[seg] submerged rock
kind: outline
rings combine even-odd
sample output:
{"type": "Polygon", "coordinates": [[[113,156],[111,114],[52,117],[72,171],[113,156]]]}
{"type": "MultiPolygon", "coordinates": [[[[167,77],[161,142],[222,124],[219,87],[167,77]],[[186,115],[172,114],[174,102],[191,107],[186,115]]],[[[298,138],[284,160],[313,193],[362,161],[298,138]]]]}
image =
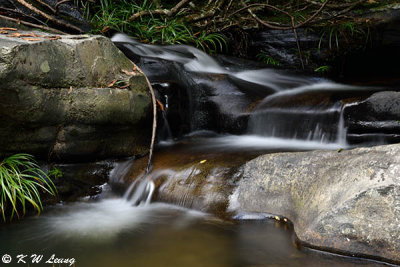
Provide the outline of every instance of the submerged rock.
{"type": "MultiPolygon", "coordinates": [[[[147,177],[153,180],[157,189],[152,200],[170,203],[189,208],[211,213],[221,217],[226,218],[230,216],[227,212],[228,198],[234,188],[237,178],[239,178],[241,173],[240,168],[245,162],[262,153],[258,151],[244,153],[239,151],[219,152],[209,149],[206,151],[203,147],[202,140],[197,140],[198,147],[186,143],[187,140],[180,144],[163,148],[156,152],[153,159],[153,169],[147,177]]],[[[111,177],[110,182],[114,190],[121,190],[121,188],[128,188],[132,182],[143,177],[148,158],[144,157],[134,161],[132,166],[127,167],[125,171],[121,168],[115,173],[119,173],[118,177],[111,177]]]]}
{"type": "MultiPolygon", "coordinates": [[[[150,135],[150,126],[147,119],[150,115],[150,99],[144,75],[138,73],[134,75],[126,73],[131,72],[135,65],[121,53],[107,38],[99,36],[71,36],[53,37],[41,32],[32,32],[40,37],[22,38],[0,35],[0,118],[2,122],[0,126],[0,156],[21,152],[31,153],[42,158],[50,158],[64,160],[91,159],[142,154],[146,152],[150,135]],[[118,81],[125,83],[124,88],[109,88],[111,83],[118,81]]],[[[28,34],[26,31],[19,34],[28,34]]]]}
{"type": "Polygon", "coordinates": [[[329,151],[318,151],[295,153],[282,153],[263,155],[245,164],[242,177],[230,201],[230,208],[239,212],[252,212],[282,215],[288,218],[293,222],[296,233],[301,242],[309,246],[350,255],[362,256],[399,263],[400,257],[400,145],[389,145],[370,148],[360,148],[341,152],[329,151]]]}

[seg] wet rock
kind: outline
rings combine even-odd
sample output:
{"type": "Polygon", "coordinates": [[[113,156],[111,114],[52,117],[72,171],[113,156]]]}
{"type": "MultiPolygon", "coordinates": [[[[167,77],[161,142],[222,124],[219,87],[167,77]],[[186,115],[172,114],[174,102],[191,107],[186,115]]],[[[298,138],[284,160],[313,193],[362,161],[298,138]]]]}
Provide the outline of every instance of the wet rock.
{"type": "Polygon", "coordinates": [[[400,263],[400,165],[400,145],[388,145],[337,152],[333,151],[317,151],[297,153],[280,153],[261,156],[245,164],[242,177],[230,201],[230,209],[242,212],[258,212],[282,215],[288,218],[293,222],[296,233],[301,242],[309,246],[350,255],[362,256],[400,263]]]}
{"type": "Polygon", "coordinates": [[[142,154],[146,152],[150,133],[150,99],[146,82],[144,76],[140,74],[133,76],[126,74],[122,70],[132,70],[134,64],[128,59],[106,38],[98,36],[64,36],[58,40],[48,40],[45,33],[34,32],[44,37],[38,37],[39,41],[32,41],[0,35],[0,98],[0,118],[3,123],[0,127],[0,156],[21,152],[31,153],[41,158],[50,158],[58,160],[78,160],[84,158],[85,161],[101,158],[142,154]],[[115,79],[125,82],[128,86],[122,89],[107,87],[115,79]]]}
{"type": "MultiPolygon", "coordinates": [[[[329,74],[335,79],[361,81],[372,80],[387,85],[393,76],[398,76],[400,69],[397,63],[400,56],[400,10],[397,3],[389,3],[392,1],[375,1],[373,5],[361,5],[355,8],[347,14],[347,19],[338,19],[331,26],[328,22],[323,26],[317,24],[298,29],[298,36],[306,71],[317,74],[322,72],[314,72],[319,66],[330,66],[329,74]],[[352,29],[344,27],[347,23],[353,23],[352,29]]],[[[249,41],[246,56],[255,59],[260,55],[265,55],[273,59],[275,63],[269,66],[278,67],[301,69],[302,68],[296,41],[293,31],[289,30],[285,31],[270,29],[255,29],[248,31],[249,41]]]]}
{"type": "Polygon", "coordinates": [[[400,93],[392,91],[385,91],[372,94],[372,95],[364,100],[351,104],[347,105],[344,110],[344,116],[348,130],[348,138],[349,142],[354,143],[364,142],[369,143],[375,142],[387,143],[400,142],[400,93]]]}
{"type": "MultiPolygon", "coordinates": [[[[268,93],[264,93],[260,95],[244,94],[240,86],[236,84],[239,79],[233,81],[231,77],[223,74],[210,74],[189,72],[180,64],[163,60],[155,60],[144,57],[136,62],[146,74],[154,85],[155,90],[159,92],[159,99],[163,100],[166,107],[166,115],[172,130],[173,137],[177,138],[192,131],[201,130],[209,130],[221,133],[242,133],[247,129],[248,113],[257,101],[268,93]]],[[[121,47],[125,54],[135,61],[135,57],[128,49],[121,47]]],[[[246,83],[249,85],[255,87],[254,84],[246,83]]],[[[256,87],[253,91],[257,92],[256,87]]]]}
{"type": "MultiPolygon", "coordinates": [[[[188,148],[184,140],[181,144],[162,149],[154,154],[153,163],[153,169],[148,177],[154,181],[156,186],[156,190],[153,196],[153,200],[170,203],[189,208],[211,213],[224,218],[229,218],[230,214],[227,213],[228,198],[234,188],[235,183],[240,176],[240,167],[247,161],[260,154],[260,152],[232,152],[226,153],[206,151],[199,147],[188,148]]],[[[142,158],[134,161],[127,172],[124,165],[116,172],[124,174],[110,180],[113,189],[121,190],[121,188],[128,188],[134,180],[139,179],[143,177],[147,162],[147,158],[142,158]]]]}
{"type": "MultiPolygon", "coordinates": [[[[264,54],[279,62],[280,66],[284,66],[286,68],[301,68],[301,62],[298,55],[298,51],[296,39],[292,31],[276,30],[268,29],[260,31],[251,34],[249,45],[249,55],[251,58],[255,58],[260,54],[264,54]]],[[[302,50],[310,50],[314,58],[321,59],[321,55],[317,50],[318,45],[320,38],[318,34],[299,29],[298,31],[298,35],[302,50]]],[[[306,68],[309,62],[305,59],[306,68]]]]}
{"type": "MultiPolygon", "coordinates": [[[[114,163],[110,161],[100,161],[100,162],[65,164],[56,164],[51,166],[50,170],[56,168],[60,173],[59,177],[51,177],[57,189],[59,200],[64,201],[76,201],[79,197],[94,196],[102,192],[102,185],[108,181],[110,173],[114,165],[114,163]]],[[[49,169],[48,165],[45,169],[49,169]]]]}

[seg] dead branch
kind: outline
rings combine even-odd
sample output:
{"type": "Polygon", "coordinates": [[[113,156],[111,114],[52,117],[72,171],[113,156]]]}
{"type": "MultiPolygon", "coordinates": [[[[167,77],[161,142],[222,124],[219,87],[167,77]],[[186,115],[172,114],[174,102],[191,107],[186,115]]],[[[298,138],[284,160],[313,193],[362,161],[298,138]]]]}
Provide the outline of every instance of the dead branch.
{"type": "Polygon", "coordinates": [[[168,16],[170,17],[173,16],[179,12],[184,6],[188,4],[191,0],[183,0],[181,1],[170,10],[167,15],[168,16]]]}
{"type": "Polygon", "coordinates": [[[55,14],[56,13],[56,9],[55,9],[51,6],[41,0],[36,0],[37,2],[43,6],[44,6],[50,10],[55,14]]]}
{"type": "Polygon", "coordinates": [[[72,0],[62,0],[58,2],[57,2],[55,6],[55,10],[57,11],[59,6],[62,4],[67,3],[65,2],[69,2],[72,0]]]}
{"type": "Polygon", "coordinates": [[[161,15],[167,15],[168,11],[168,10],[161,9],[158,9],[154,10],[144,10],[136,13],[129,17],[127,21],[130,22],[140,17],[150,15],[156,14],[161,15]]]}
{"type": "Polygon", "coordinates": [[[64,35],[68,33],[66,33],[56,29],[45,26],[35,24],[27,22],[22,20],[11,18],[6,16],[0,15],[0,18],[17,23],[18,24],[22,24],[27,26],[44,30],[52,32],[59,34],[63,34],[64,35]]]}
{"type": "Polygon", "coordinates": [[[176,15],[182,8],[190,2],[190,0],[182,0],[171,9],[170,10],[166,9],[145,10],[138,12],[129,17],[127,21],[130,22],[140,17],[150,15],[156,14],[159,15],[165,15],[169,17],[176,15]]]}
{"type": "Polygon", "coordinates": [[[303,57],[301,48],[298,36],[297,31],[295,27],[294,17],[291,18],[291,19],[293,27],[293,31],[296,41],[297,48],[299,53],[299,56],[302,68],[304,70],[305,68],[303,60],[303,57]]]}
{"type": "Polygon", "coordinates": [[[143,74],[146,80],[147,85],[148,85],[152,100],[153,108],[153,116],[152,133],[149,151],[148,161],[145,174],[147,174],[150,172],[152,165],[152,159],[155,141],[156,132],[157,126],[157,103],[153,88],[149,80],[142,70],[138,67],[136,65],[137,70],[142,74],[143,74]]]}
{"type": "Polygon", "coordinates": [[[9,14],[15,14],[16,16],[20,16],[25,17],[38,22],[39,23],[43,25],[45,24],[44,22],[33,16],[28,15],[16,9],[12,9],[3,7],[0,7],[0,11],[4,11],[8,13],[9,14]]]}
{"type": "Polygon", "coordinates": [[[259,23],[267,27],[272,29],[283,30],[290,30],[294,28],[296,29],[297,28],[301,27],[310,22],[322,11],[329,1],[330,0],[326,0],[316,12],[307,19],[305,21],[301,22],[298,24],[293,26],[283,25],[278,26],[266,21],[262,20],[253,12],[251,10],[252,7],[261,6],[276,10],[289,16],[290,17],[292,17],[289,13],[283,10],[271,5],[267,4],[258,4],[246,5],[243,0],[241,0],[241,2],[245,7],[238,10],[233,13],[232,14],[232,15],[236,14],[245,10],[247,10],[252,17],[259,23]]]}
{"type": "MultiPolygon", "coordinates": [[[[363,3],[361,2],[366,2],[366,0],[359,0],[359,1],[351,3],[337,4],[327,4],[326,6],[329,8],[336,9],[341,8],[345,8],[351,6],[353,6],[355,4],[357,5],[363,3]]],[[[315,5],[316,5],[320,6],[324,4],[322,3],[310,0],[305,0],[305,2],[315,5]]]]}
{"type": "Polygon", "coordinates": [[[17,0],[18,2],[27,8],[38,14],[47,19],[50,21],[51,21],[64,27],[72,29],[80,33],[84,32],[79,28],[70,24],[66,23],[51,16],[40,10],[28,3],[24,0],[17,0]]]}

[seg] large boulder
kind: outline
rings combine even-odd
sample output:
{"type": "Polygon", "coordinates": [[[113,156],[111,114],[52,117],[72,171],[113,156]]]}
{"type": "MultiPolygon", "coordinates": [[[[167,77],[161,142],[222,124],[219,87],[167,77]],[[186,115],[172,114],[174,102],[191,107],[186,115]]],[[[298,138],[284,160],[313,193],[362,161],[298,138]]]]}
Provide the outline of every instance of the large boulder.
{"type": "Polygon", "coordinates": [[[151,100],[144,75],[133,71],[135,65],[128,59],[106,37],[85,35],[56,37],[40,32],[18,32],[22,34],[35,34],[40,37],[19,37],[15,33],[13,38],[10,31],[8,35],[0,35],[0,120],[0,156],[21,152],[31,153],[42,158],[49,158],[65,160],[91,160],[100,158],[139,155],[147,151],[151,128],[149,122],[151,100]],[[116,80],[125,85],[119,88],[110,84],[116,80]]]}
{"type": "Polygon", "coordinates": [[[361,148],[345,151],[318,151],[294,153],[282,153],[263,155],[245,164],[242,177],[230,200],[230,209],[238,212],[258,212],[285,216],[293,222],[295,231],[301,242],[310,246],[350,255],[362,256],[396,263],[400,263],[400,145],[389,145],[370,148],[361,148]]]}

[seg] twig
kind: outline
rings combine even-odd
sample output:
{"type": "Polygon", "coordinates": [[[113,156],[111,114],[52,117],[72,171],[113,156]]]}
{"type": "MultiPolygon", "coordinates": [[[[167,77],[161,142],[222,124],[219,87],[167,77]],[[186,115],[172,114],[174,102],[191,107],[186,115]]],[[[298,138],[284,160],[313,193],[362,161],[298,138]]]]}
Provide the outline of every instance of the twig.
{"type": "Polygon", "coordinates": [[[152,133],[150,146],[149,151],[148,163],[146,168],[146,172],[144,173],[148,174],[150,172],[152,164],[152,159],[154,147],[156,133],[157,125],[157,104],[156,99],[153,88],[149,80],[142,70],[140,68],[136,66],[137,70],[144,75],[147,84],[152,98],[153,108],[153,120],[152,133]]]}
{"type": "Polygon", "coordinates": [[[59,5],[63,4],[67,2],[70,2],[72,0],[62,0],[58,2],[57,2],[55,6],[55,9],[58,10],[59,5]]]}
{"type": "Polygon", "coordinates": [[[247,10],[252,17],[259,23],[267,27],[272,29],[283,30],[290,30],[294,28],[295,29],[305,25],[306,24],[313,20],[323,9],[329,1],[330,0],[326,0],[321,6],[314,14],[304,21],[299,23],[299,24],[292,26],[283,25],[277,26],[265,21],[260,19],[257,15],[252,12],[250,8],[258,6],[262,6],[270,8],[276,10],[289,16],[292,17],[289,13],[274,6],[267,4],[258,4],[246,5],[243,0],[241,0],[241,2],[245,7],[238,10],[231,14],[232,15],[236,14],[244,10],[247,10]]]}
{"type": "Polygon", "coordinates": [[[51,10],[54,14],[56,13],[56,9],[55,9],[51,6],[41,0],[36,0],[38,3],[46,7],[51,10]]]}
{"type": "Polygon", "coordinates": [[[288,12],[285,11],[274,6],[267,4],[256,3],[254,4],[246,5],[245,4],[242,0],[242,4],[245,5],[243,8],[241,8],[230,14],[229,17],[230,17],[236,14],[249,9],[249,8],[258,7],[265,7],[276,10],[277,11],[284,13],[287,15],[288,15],[288,12]]]}
{"type": "Polygon", "coordinates": [[[14,13],[12,14],[20,15],[27,18],[34,20],[42,24],[46,24],[44,22],[33,16],[28,15],[16,9],[12,9],[8,8],[0,7],[0,10],[3,10],[9,13],[14,13]]]}
{"type": "MultiPolygon", "coordinates": [[[[355,5],[361,4],[362,2],[366,2],[366,0],[360,0],[355,3],[351,3],[337,4],[328,4],[327,7],[335,9],[338,8],[343,8],[355,5]]],[[[309,0],[305,0],[305,2],[315,5],[317,5],[321,6],[323,4],[318,2],[309,0]]]]}
{"type": "Polygon", "coordinates": [[[225,8],[224,15],[222,16],[226,17],[226,15],[230,9],[232,5],[233,1],[234,0],[230,0],[230,1],[226,7],[225,8]]]}
{"type": "Polygon", "coordinates": [[[294,21],[294,17],[291,17],[291,19],[293,27],[293,32],[295,37],[298,50],[299,54],[300,61],[302,66],[303,71],[305,68],[303,60],[302,51],[300,45],[298,36],[296,28],[293,26],[295,26],[294,21]]]}
{"type": "Polygon", "coordinates": [[[170,17],[175,15],[175,14],[179,12],[179,10],[183,8],[186,4],[187,4],[192,0],[183,0],[181,1],[170,10],[167,15],[168,16],[170,17]]]}
{"type": "Polygon", "coordinates": [[[166,9],[145,10],[138,12],[130,16],[127,21],[130,22],[140,17],[150,15],[156,14],[161,15],[165,15],[169,17],[173,16],[179,12],[182,8],[190,2],[190,0],[182,0],[171,9],[170,10],[166,9]]]}
{"type": "Polygon", "coordinates": [[[59,30],[44,26],[31,23],[17,19],[11,18],[6,16],[0,15],[0,18],[10,21],[16,22],[18,24],[23,24],[32,27],[42,29],[44,30],[53,32],[59,34],[64,34],[62,35],[68,34],[59,30]]]}
{"type": "MultiPolygon", "coordinates": [[[[353,5],[348,6],[346,9],[342,10],[331,16],[324,19],[325,20],[330,20],[334,18],[337,18],[342,15],[348,12],[359,4],[359,2],[355,2],[357,3],[353,3],[353,5]]],[[[321,19],[319,20],[313,21],[313,23],[317,23],[324,20],[321,19]]]]}
{"type": "Polygon", "coordinates": [[[140,17],[149,15],[158,14],[163,15],[167,15],[168,11],[169,10],[158,9],[154,9],[156,10],[144,10],[136,13],[130,16],[127,21],[130,22],[140,17]]]}
{"type": "Polygon", "coordinates": [[[84,32],[81,29],[73,25],[71,25],[55,18],[38,9],[25,1],[26,0],[17,0],[19,3],[36,13],[42,16],[55,23],[65,27],[67,28],[74,29],[80,33],[84,32]]]}

